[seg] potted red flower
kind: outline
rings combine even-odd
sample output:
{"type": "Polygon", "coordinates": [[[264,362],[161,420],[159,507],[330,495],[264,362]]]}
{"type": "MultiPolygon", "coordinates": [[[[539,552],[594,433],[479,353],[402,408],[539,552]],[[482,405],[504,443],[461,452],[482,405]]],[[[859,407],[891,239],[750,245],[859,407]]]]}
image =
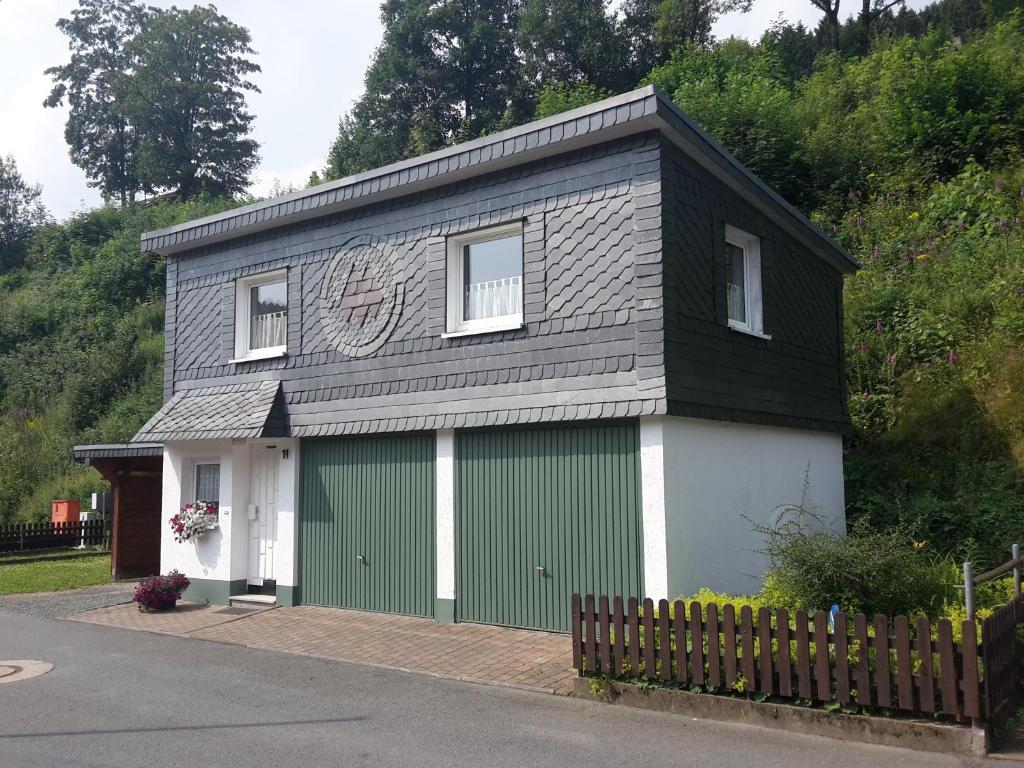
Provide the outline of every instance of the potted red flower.
{"type": "Polygon", "coordinates": [[[142,580],[135,588],[133,597],[140,611],[149,612],[168,610],[174,608],[181,595],[189,586],[190,582],[187,577],[176,570],[172,570],[169,574],[153,576],[142,580]]]}

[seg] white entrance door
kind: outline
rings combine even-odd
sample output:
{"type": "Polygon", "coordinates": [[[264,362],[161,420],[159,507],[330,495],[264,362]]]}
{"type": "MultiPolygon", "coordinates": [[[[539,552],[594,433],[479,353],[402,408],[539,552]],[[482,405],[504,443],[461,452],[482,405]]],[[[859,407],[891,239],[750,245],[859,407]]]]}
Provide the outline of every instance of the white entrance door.
{"type": "Polygon", "coordinates": [[[274,568],[277,514],[279,451],[277,447],[257,445],[252,447],[250,490],[248,584],[262,585],[264,580],[275,580],[274,568]]]}

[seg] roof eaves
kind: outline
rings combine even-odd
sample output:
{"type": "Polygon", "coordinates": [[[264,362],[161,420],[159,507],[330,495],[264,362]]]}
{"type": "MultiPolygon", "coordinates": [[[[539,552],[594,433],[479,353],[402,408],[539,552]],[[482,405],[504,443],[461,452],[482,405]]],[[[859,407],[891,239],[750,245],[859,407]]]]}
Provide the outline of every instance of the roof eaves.
{"type": "Polygon", "coordinates": [[[322,216],[446,184],[654,128],[652,121],[657,114],[659,97],[652,85],[612,98],[451,147],[272,199],[142,234],[141,249],[165,255],[287,224],[322,216]]]}

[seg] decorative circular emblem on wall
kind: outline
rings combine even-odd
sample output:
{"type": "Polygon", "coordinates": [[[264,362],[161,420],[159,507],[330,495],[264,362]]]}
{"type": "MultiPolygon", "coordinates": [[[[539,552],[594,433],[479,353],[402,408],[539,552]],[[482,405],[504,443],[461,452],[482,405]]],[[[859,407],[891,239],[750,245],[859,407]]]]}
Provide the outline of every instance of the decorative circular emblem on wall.
{"type": "Polygon", "coordinates": [[[397,273],[392,254],[375,239],[367,237],[359,237],[345,244],[334,256],[327,270],[320,294],[320,313],[325,335],[331,344],[348,356],[359,357],[370,355],[386,342],[400,318],[404,296],[404,285],[397,273]]]}

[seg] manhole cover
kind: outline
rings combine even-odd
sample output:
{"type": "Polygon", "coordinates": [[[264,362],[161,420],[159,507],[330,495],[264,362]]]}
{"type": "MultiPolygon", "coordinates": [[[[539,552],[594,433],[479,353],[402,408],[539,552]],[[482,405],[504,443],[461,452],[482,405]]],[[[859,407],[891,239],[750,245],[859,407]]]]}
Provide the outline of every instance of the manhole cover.
{"type": "Polygon", "coordinates": [[[0,664],[0,684],[15,682],[42,675],[52,670],[53,664],[46,662],[34,660],[2,660],[0,664]]]}

